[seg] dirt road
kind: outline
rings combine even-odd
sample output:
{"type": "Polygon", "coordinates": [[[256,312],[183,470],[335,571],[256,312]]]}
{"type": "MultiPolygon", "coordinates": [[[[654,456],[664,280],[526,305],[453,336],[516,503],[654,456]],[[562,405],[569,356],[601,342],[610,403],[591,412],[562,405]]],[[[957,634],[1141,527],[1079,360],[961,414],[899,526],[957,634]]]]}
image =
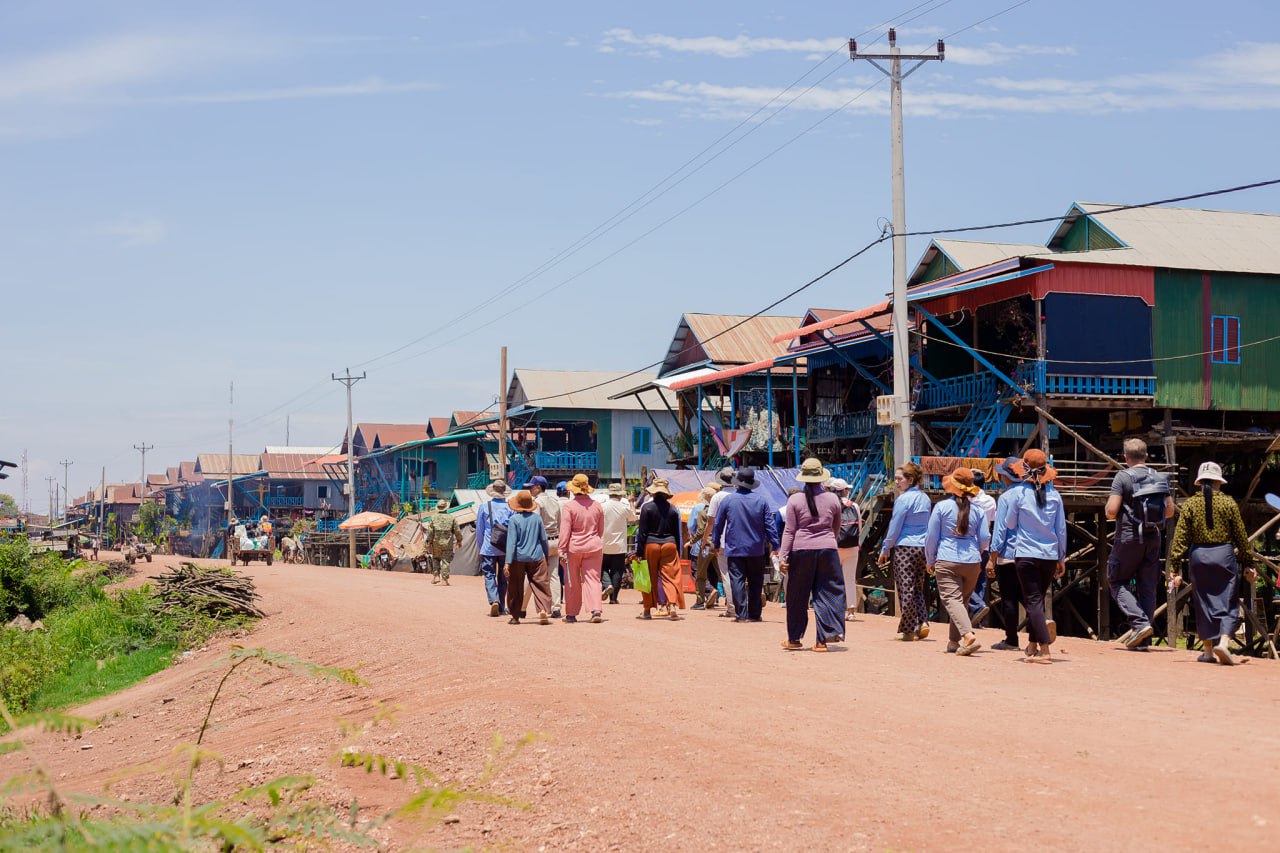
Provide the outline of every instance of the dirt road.
{"type": "MultiPolygon", "coordinates": [[[[1020,663],[1017,653],[982,651],[967,659],[944,654],[945,628],[925,642],[897,643],[890,618],[865,617],[850,625],[848,646],[826,655],[782,652],[782,608],[767,606],[764,624],[738,624],[696,611],[679,621],[636,621],[638,596],[628,591],[603,624],[509,625],[488,615],[479,578],[456,578],[449,588],[431,585],[428,576],[303,566],[250,566],[270,615],[243,644],[292,653],[310,661],[358,667],[368,688],[321,684],[274,671],[242,669],[229,684],[206,744],[223,756],[225,770],[201,776],[211,794],[288,772],[315,772],[326,800],[345,806],[353,797],[373,811],[400,801],[405,788],[328,760],[340,744],[336,720],[368,720],[382,703],[398,706],[396,726],[377,724],[359,744],[473,781],[494,733],[511,740],[531,730],[544,736],[506,767],[492,789],[531,803],[531,810],[466,803],[454,822],[413,837],[403,831],[387,836],[392,849],[420,843],[441,847],[506,844],[516,849],[629,849],[988,850],[1277,849],[1280,832],[1280,665],[1260,660],[1236,669],[1196,663],[1194,653],[1160,650],[1142,654],[1081,640],[1063,639],[1053,666],[1020,663]]],[[[64,788],[94,792],[120,768],[163,757],[176,745],[193,740],[229,639],[140,684],[80,709],[105,723],[76,742],[43,735],[38,743],[64,788]]],[[[116,791],[158,796],[164,780],[130,777],[116,791]]],[[[0,758],[0,778],[15,770],[20,759],[0,758]]],[[[1000,634],[979,632],[988,648],[1000,634]]]]}

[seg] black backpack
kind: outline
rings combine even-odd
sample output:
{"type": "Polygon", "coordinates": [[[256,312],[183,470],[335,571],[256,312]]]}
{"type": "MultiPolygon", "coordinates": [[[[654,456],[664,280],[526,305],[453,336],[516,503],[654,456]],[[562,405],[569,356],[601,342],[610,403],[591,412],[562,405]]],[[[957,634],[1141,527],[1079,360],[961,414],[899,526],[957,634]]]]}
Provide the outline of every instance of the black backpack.
{"type": "Polygon", "coordinates": [[[859,513],[852,505],[842,505],[841,520],[837,542],[838,547],[845,548],[856,547],[860,545],[862,521],[859,513]]]}
{"type": "Polygon", "coordinates": [[[1148,532],[1156,532],[1163,529],[1166,519],[1166,504],[1171,492],[1166,477],[1144,466],[1129,469],[1133,488],[1132,495],[1125,508],[1139,537],[1143,539],[1148,532]]]}
{"type": "Polygon", "coordinates": [[[506,511],[500,515],[493,511],[492,504],[490,510],[493,514],[489,537],[489,544],[494,548],[505,553],[507,544],[508,524],[512,511],[504,505],[506,511]]]}

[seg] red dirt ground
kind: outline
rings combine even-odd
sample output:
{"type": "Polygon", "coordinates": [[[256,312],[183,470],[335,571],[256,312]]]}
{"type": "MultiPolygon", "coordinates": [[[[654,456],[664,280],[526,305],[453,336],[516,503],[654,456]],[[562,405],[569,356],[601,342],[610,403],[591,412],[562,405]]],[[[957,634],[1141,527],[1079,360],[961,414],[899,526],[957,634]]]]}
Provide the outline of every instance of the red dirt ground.
{"type": "MultiPolygon", "coordinates": [[[[358,746],[413,761],[465,783],[476,778],[494,733],[510,741],[531,730],[544,736],[507,765],[489,790],[531,803],[528,812],[491,804],[463,804],[454,823],[382,831],[389,848],[499,846],[517,849],[986,850],[1278,849],[1280,836],[1280,664],[1258,660],[1237,669],[1196,663],[1194,653],[1163,649],[1141,654],[1085,640],[1062,639],[1053,666],[1020,663],[1018,653],[982,650],[968,659],[944,655],[945,627],[924,642],[894,642],[894,619],[867,615],[849,626],[847,646],[826,655],[782,652],[782,608],[770,604],[763,624],[737,624],[697,611],[678,621],[637,622],[638,595],[628,591],[603,624],[519,625],[488,617],[480,578],[456,577],[451,587],[431,586],[429,576],[310,566],[252,566],[268,616],[243,642],[327,664],[358,666],[367,688],[325,683],[249,665],[231,678],[205,745],[222,755],[225,769],[200,773],[201,789],[212,797],[285,773],[314,773],[324,800],[344,807],[354,798],[372,815],[406,797],[402,784],[335,767],[331,757],[342,745],[336,720],[368,720],[382,702],[397,706],[396,723],[370,727],[358,746]]],[[[123,768],[167,758],[174,746],[193,741],[231,639],[224,639],[136,686],[78,709],[104,723],[76,740],[41,734],[36,745],[64,789],[94,792],[123,768]]],[[[160,797],[171,789],[162,777],[129,777],[114,788],[118,795],[160,797]]],[[[0,758],[0,779],[21,768],[22,757],[0,758]]],[[[1000,633],[981,631],[988,648],[1000,633]]]]}

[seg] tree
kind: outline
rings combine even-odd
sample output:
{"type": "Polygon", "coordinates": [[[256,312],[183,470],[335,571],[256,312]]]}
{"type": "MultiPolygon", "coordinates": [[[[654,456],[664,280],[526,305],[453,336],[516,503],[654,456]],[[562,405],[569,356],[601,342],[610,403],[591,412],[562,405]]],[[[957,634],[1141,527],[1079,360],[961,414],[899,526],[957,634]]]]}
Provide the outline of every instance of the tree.
{"type": "Polygon", "coordinates": [[[0,493],[0,517],[16,518],[20,512],[19,508],[13,497],[7,494],[0,493]]]}

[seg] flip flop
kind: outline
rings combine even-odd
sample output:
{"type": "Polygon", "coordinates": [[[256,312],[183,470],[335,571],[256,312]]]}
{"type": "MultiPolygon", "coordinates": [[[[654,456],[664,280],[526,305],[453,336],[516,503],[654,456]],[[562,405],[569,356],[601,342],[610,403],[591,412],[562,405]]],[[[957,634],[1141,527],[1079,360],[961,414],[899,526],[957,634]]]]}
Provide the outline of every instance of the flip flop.
{"type": "Polygon", "coordinates": [[[813,647],[812,651],[818,653],[825,653],[829,652],[829,648],[825,642],[817,642],[813,647]]]}
{"type": "Polygon", "coordinates": [[[784,650],[791,651],[803,650],[803,645],[799,642],[783,641],[781,645],[784,650]]]}

